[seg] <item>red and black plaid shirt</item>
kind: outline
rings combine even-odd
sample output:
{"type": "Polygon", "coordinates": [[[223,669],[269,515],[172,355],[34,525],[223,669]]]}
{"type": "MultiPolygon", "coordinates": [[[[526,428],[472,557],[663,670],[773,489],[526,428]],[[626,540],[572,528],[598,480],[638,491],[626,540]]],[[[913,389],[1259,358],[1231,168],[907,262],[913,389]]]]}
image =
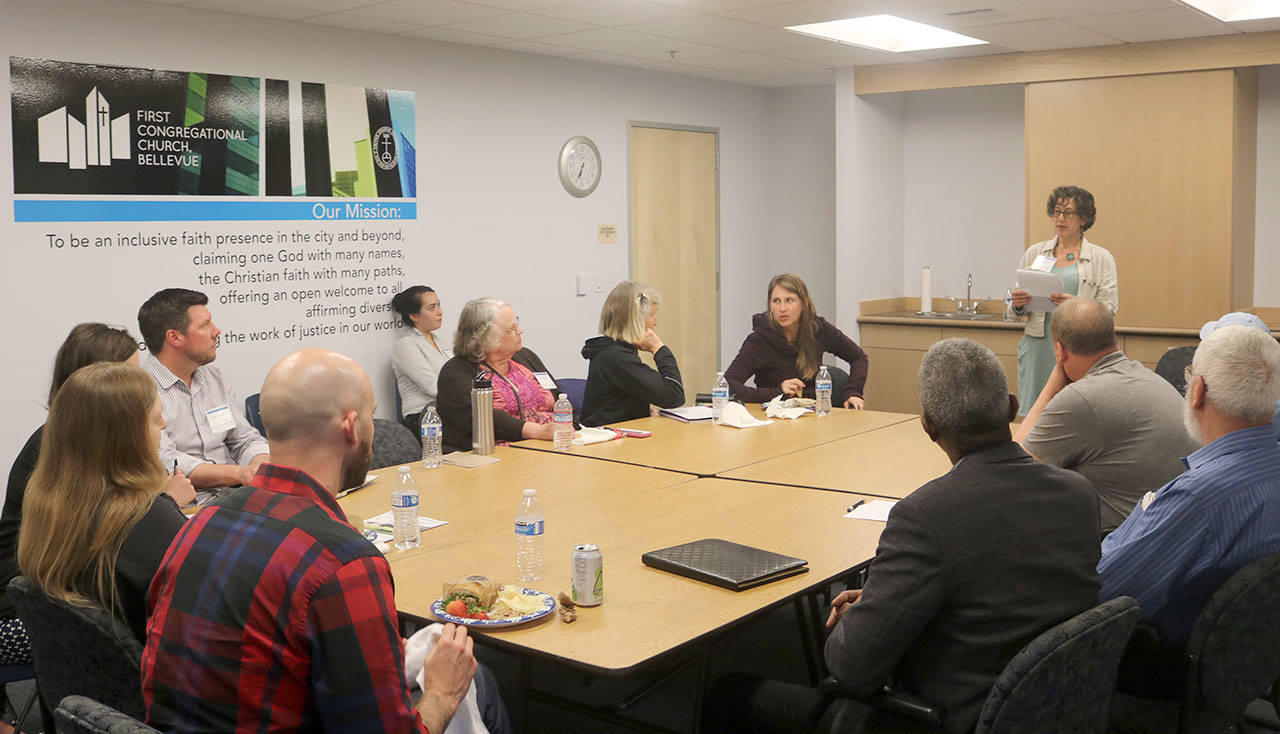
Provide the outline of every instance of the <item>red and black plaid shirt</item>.
{"type": "Polygon", "coordinates": [[[390,567],[380,553],[350,525],[331,494],[299,470],[263,464],[252,483],[193,515],[173,542],[151,586],[148,603],[151,610],[142,665],[143,694],[149,722],[165,730],[192,731],[425,731],[404,679],[403,644],[398,632],[390,567]]]}

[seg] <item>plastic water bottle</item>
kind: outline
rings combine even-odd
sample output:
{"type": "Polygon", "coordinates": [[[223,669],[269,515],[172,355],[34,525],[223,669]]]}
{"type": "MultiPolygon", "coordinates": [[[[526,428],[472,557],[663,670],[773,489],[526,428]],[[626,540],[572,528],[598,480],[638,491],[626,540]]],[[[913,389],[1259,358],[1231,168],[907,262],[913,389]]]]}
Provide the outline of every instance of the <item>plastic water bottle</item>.
{"type": "Polygon", "coordinates": [[[409,466],[398,466],[399,475],[392,493],[392,505],[395,547],[400,550],[407,550],[417,547],[420,542],[420,531],[418,522],[419,491],[409,466]]]}
{"type": "Polygon", "coordinates": [[[566,451],[570,449],[574,438],[573,415],[573,406],[567,395],[562,392],[554,406],[554,450],[559,451],[566,451]]]}
{"type": "Polygon", "coordinates": [[[817,373],[815,380],[816,406],[816,414],[819,416],[825,416],[830,415],[832,408],[832,380],[828,368],[823,364],[817,373]]]}
{"type": "Polygon", "coordinates": [[[545,518],[535,489],[524,489],[522,500],[515,514],[516,558],[517,579],[522,582],[529,582],[539,580],[545,575],[545,565],[543,539],[545,518]]]}
{"type": "Polygon", "coordinates": [[[443,431],[441,419],[433,406],[427,406],[421,422],[422,458],[424,467],[429,469],[439,467],[442,463],[442,439],[443,431]]]}
{"type": "Polygon", "coordinates": [[[729,391],[728,384],[723,372],[717,372],[716,380],[713,386],[712,395],[712,418],[714,423],[719,423],[722,412],[729,399],[729,391]]]}

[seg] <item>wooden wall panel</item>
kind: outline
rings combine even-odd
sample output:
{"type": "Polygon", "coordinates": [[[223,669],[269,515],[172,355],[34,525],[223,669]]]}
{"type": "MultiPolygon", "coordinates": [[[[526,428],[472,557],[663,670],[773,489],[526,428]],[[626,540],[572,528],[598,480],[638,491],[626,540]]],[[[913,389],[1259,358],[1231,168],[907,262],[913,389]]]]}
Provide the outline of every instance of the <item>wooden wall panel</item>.
{"type": "Polygon", "coordinates": [[[1115,255],[1119,272],[1119,325],[1193,328],[1230,310],[1245,276],[1252,282],[1251,243],[1247,269],[1242,253],[1246,219],[1252,243],[1253,192],[1238,191],[1246,174],[1237,163],[1251,128],[1240,118],[1256,108],[1256,86],[1232,70],[1209,71],[1029,84],[1026,96],[1027,193],[1027,244],[1053,236],[1044,201],[1055,185],[1080,184],[1095,195],[1099,219],[1086,236],[1115,255]]]}

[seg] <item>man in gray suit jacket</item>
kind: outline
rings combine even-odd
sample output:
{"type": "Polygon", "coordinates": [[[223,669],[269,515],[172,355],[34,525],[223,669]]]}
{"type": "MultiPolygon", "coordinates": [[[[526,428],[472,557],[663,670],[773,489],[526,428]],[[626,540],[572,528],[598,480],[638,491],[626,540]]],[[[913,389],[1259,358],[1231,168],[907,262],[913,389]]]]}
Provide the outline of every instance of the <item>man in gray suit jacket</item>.
{"type": "MultiPolygon", "coordinates": [[[[925,356],[918,375],[923,429],[949,455],[954,468],[897,503],[890,515],[863,589],[844,591],[833,600],[825,656],[832,674],[858,691],[869,693],[887,683],[945,707],[947,732],[970,732],[995,678],[1011,658],[1040,632],[1096,605],[1099,584],[1095,569],[1100,554],[1098,502],[1090,483],[1077,474],[1036,461],[1011,440],[1009,425],[1018,408],[999,362],[987,348],[967,339],[949,339],[934,345],[925,356]]],[[[786,730],[805,720],[818,699],[812,688],[742,676],[729,676],[718,683],[708,706],[707,730],[786,730]]],[[[834,705],[824,719],[824,730],[859,731],[866,725],[864,708],[834,705]]],[[[879,725],[898,726],[877,718],[879,725]]]]}

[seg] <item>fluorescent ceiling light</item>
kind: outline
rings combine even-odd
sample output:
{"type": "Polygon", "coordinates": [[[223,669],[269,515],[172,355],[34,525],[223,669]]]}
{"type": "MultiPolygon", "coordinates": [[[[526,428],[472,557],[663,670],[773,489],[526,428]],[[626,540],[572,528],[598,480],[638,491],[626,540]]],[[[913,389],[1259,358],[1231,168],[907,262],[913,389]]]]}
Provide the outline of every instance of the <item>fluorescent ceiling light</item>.
{"type": "Polygon", "coordinates": [[[984,44],[988,42],[936,27],[887,14],[874,15],[786,27],[791,31],[848,44],[894,52],[903,52],[984,44]]]}
{"type": "Polygon", "coordinates": [[[1280,0],[1180,0],[1185,4],[1195,8],[1225,22],[1234,22],[1259,19],[1280,17],[1280,0]]]}

